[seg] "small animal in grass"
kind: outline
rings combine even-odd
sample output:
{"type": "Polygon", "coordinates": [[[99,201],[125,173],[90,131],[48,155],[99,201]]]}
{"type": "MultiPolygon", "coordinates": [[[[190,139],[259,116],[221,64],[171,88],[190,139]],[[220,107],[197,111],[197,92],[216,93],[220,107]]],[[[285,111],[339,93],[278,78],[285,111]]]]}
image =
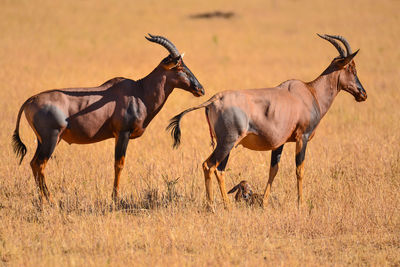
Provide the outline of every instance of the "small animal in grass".
{"type": "Polygon", "coordinates": [[[263,205],[263,197],[261,194],[253,193],[253,191],[250,185],[246,180],[242,180],[242,181],[231,189],[228,193],[229,194],[233,193],[237,191],[235,198],[236,202],[241,202],[243,199],[248,206],[256,205],[261,206],[263,205]]]}

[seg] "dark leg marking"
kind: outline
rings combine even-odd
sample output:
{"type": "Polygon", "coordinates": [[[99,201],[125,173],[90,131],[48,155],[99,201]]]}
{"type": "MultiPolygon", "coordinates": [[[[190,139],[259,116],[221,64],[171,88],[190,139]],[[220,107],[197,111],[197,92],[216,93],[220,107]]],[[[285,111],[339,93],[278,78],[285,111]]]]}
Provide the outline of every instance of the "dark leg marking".
{"type": "Polygon", "coordinates": [[[37,171],[36,168],[36,161],[40,151],[41,145],[41,144],[38,138],[37,141],[37,148],[33,157],[30,163],[32,170],[34,176],[35,182],[36,183],[39,195],[41,198],[41,191],[40,184],[37,171]]]}
{"type": "Polygon", "coordinates": [[[118,198],[118,194],[120,177],[123,167],[124,167],[125,159],[126,152],[129,141],[130,132],[128,131],[123,131],[125,132],[120,132],[116,140],[115,151],[115,162],[114,166],[115,172],[115,176],[113,190],[112,197],[115,202],[118,198]]]}
{"type": "Polygon", "coordinates": [[[271,191],[272,184],[277,173],[279,169],[279,164],[284,145],[281,145],[280,147],[276,149],[271,152],[271,162],[270,166],[269,177],[267,185],[264,192],[263,202],[263,206],[265,206],[267,202],[269,195],[271,191]]]}
{"type": "Polygon", "coordinates": [[[224,170],[227,164],[229,155],[235,143],[243,132],[247,129],[247,114],[237,107],[232,107],[223,111],[223,114],[219,114],[215,126],[214,130],[217,143],[215,150],[207,160],[203,164],[203,168],[205,179],[207,198],[209,207],[211,206],[213,201],[212,197],[211,182],[211,174],[214,172],[218,181],[221,194],[226,208],[229,208],[229,199],[226,191],[224,175],[224,170]]]}
{"type": "Polygon", "coordinates": [[[296,163],[296,166],[298,166],[302,164],[305,158],[305,153],[307,145],[307,141],[303,139],[301,148],[298,152],[296,149],[296,155],[295,159],[296,163]]]}
{"type": "Polygon", "coordinates": [[[224,159],[218,166],[217,169],[220,171],[224,171],[226,167],[229,157],[230,153],[228,153],[228,154],[224,159]]]}
{"type": "Polygon", "coordinates": [[[296,164],[296,175],[297,179],[298,199],[298,207],[303,202],[302,187],[302,181],[304,174],[304,163],[305,155],[308,139],[308,135],[303,135],[301,140],[297,141],[296,144],[296,158],[295,156],[296,164]]]}
{"type": "Polygon", "coordinates": [[[280,162],[281,154],[283,150],[284,145],[281,145],[281,146],[271,152],[271,167],[275,166],[276,165],[280,162]]]}
{"type": "Polygon", "coordinates": [[[51,201],[50,193],[45,182],[44,170],[46,166],[48,160],[51,156],[56,146],[58,141],[59,131],[58,129],[51,129],[41,134],[42,143],[38,142],[38,146],[35,154],[31,162],[31,166],[35,179],[37,185],[38,185],[40,193],[40,198],[45,197],[47,201],[51,201]]]}
{"type": "Polygon", "coordinates": [[[224,176],[224,170],[227,164],[230,152],[233,147],[234,143],[227,143],[217,142],[217,147],[210,156],[203,164],[204,178],[205,176],[206,193],[208,205],[209,208],[213,209],[212,206],[213,202],[211,184],[211,175],[213,171],[216,176],[221,194],[224,202],[225,208],[229,209],[230,205],[229,204],[229,199],[227,195],[224,176]]]}

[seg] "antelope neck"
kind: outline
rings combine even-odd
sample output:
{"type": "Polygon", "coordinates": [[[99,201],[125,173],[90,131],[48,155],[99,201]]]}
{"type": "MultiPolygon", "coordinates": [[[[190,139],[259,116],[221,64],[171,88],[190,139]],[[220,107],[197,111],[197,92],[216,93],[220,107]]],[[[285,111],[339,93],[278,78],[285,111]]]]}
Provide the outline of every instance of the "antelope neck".
{"type": "Polygon", "coordinates": [[[174,89],[174,85],[169,81],[167,75],[162,67],[159,66],[155,69],[147,76],[139,80],[139,87],[141,87],[142,93],[142,100],[146,108],[147,115],[143,125],[145,128],[150,122],[158,113],[161,109],[165,103],[168,97],[174,89]]]}
{"type": "Polygon", "coordinates": [[[318,77],[313,81],[308,84],[315,89],[317,101],[320,107],[321,114],[321,118],[324,116],[330,107],[339,91],[338,86],[339,70],[333,71],[329,71],[329,66],[328,69],[325,71],[318,77]]]}
{"type": "Polygon", "coordinates": [[[165,72],[158,67],[145,77],[139,80],[139,86],[143,90],[143,94],[144,98],[143,100],[147,108],[147,112],[150,113],[154,112],[158,112],[164,104],[168,97],[172,92],[174,88],[170,83],[165,72]]]}

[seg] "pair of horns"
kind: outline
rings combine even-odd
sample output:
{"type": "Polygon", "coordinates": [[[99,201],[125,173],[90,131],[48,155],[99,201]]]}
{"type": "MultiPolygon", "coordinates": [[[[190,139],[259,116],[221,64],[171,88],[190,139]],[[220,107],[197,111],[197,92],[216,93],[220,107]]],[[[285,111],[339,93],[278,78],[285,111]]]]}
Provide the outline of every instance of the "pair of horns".
{"type": "Polygon", "coordinates": [[[177,49],[173,43],[166,38],[162,36],[156,36],[149,33],[148,35],[151,37],[149,37],[145,36],[146,39],[151,42],[157,43],[161,45],[167,49],[172,57],[174,58],[178,58],[180,55],[179,51],[177,49]]]}
{"type": "MultiPolygon", "coordinates": [[[[335,47],[338,51],[341,57],[346,57],[352,54],[352,51],[350,46],[348,42],[344,37],[337,35],[328,35],[326,34],[322,35],[318,34],[319,37],[328,41],[335,46],[335,47]],[[342,42],[346,49],[346,53],[340,45],[336,40],[338,40],[342,42]]],[[[162,36],[156,36],[149,33],[149,37],[145,36],[145,38],[149,41],[160,44],[161,45],[167,49],[172,57],[176,58],[180,56],[179,52],[173,43],[166,38],[162,36]]]]}
{"type": "Polygon", "coordinates": [[[323,34],[325,35],[316,34],[320,37],[328,41],[335,46],[335,47],[338,51],[341,57],[346,57],[352,54],[352,51],[350,46],[348,42],[344,37],[337,35],[331,35],[323,34]],[[346,49],[346,54],[345,52],[338,42],[335,40],[338,40],[342,42],[346,49]]]}

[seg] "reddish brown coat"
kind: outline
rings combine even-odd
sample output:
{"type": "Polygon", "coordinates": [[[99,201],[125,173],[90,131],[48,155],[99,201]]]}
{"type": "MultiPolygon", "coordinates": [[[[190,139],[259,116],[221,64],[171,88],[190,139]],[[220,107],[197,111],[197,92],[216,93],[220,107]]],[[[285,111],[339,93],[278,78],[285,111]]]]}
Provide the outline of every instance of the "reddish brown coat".
{"type": "Polygon", "coordinates": [[[181,56],[176,48],[170,41],[163,37],[150,35],[147,39],[152,42],[158,43],[167,49],[170,53],[149,75],[137,81],[123,78],[114,78],[97,87],[87,88],[56,89],[40,93],[29,98],[22,106],[18,114],[16,126],[13,137],[13,144],[14,150],[21,158],[21,162],[27,151],[19,136],[19,125],[22,112],[26,115],[27,120],[37,137],[38,145],[36,152],[31,162],[32,170],[41,196],[49,200],[50,194],[45,183],[44,170],[47,162],[59,141],[64,140],[69,143],[86,144],[98,142],[111,138],[115,138],[115,175],[113,192],[112,197],[117,201],[120,175],[124,165],[126,151],[129,139],[140,137],[150,122],[161,109],[174,88],[181,88],[190,92],[195,96],[204,96],[204,89],[183,61],[181,56]]]}
{"type": "Polygon", "coordinates": [[[302,202],[302,181],[304,170],[304,160],[307,143],[312,138],[319,123],[328,110],[339,91],[344,90],[352,94],[358,102],[366,100],[367,95],[358,78],[353,58],[359,52],[352,53],[349,44],[342,36],[320,35],[323,39],[328,40],[338,49],[340,56],[334,59],[323,73],[314,80],[308,83],[297,80],[289,80],[276,87],[271,88],[231,91],[225,91],[214,95],[211,99],[200,105],[186,110],[174,117],[169,126],[172,130],[175,148],[180,144],[180,119],[188,112],[201,108],[205,108],[208,122],[210,127],[211,137],[216,139],[218,145],[203,165],[206,186],[207,202],[212,205],[211,176],[212,172],[216,174],[222,196],[226,207],[229,202],[225,189],[224,172],[230,152],[234,146],[241,145],[252,150],[266,151],[272,150],[270,174],[269,179],[264,195],[264,204],[268,196],[273,180],[278,170],[278,165],[284,144],[288,142],[296,142],[296,170],[298,193],[298,203],[302,202]],[[345,45],[346,53],[336,41],[340,41],[345,45]]]}

